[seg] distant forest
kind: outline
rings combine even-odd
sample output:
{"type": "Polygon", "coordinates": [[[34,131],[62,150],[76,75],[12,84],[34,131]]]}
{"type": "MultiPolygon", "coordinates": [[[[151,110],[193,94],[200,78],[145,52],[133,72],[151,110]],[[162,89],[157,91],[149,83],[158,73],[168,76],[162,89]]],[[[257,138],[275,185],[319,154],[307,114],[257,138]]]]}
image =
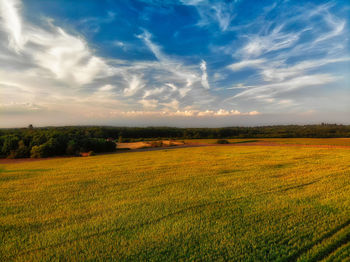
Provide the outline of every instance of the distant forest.
{"type": "Polygon", "coordinates": [[[167,139],[196,139],[213,138],[217,139],[228,138],[327,138],[350,137],[350,125],[325,124],[319,125],[295,125],[273,126],[249,127],[206,128],[184,128],[162,127],[148,127],[144,128],[130,127],[93,127],[89,126],[67,127],[48,127],[34,128],[31,125],[27,128],[0,129],[0,158],[18,158],[35,157],[33,158],[67,155],[78,155],[83,152],[91,152],[96,153],[116,151],[116,142],[130,142],[144,140],[167,139]]]}

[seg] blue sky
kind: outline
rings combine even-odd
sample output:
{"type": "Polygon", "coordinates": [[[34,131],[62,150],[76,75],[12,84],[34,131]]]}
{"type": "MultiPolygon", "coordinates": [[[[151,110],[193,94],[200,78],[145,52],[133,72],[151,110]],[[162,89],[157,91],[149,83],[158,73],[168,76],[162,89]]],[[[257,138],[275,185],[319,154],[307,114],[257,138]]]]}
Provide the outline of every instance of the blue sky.
{"type": "Polygon", "coordinates": [[[350,123],[350,48],[349,43],[350,1],[250,1],[246,0],[224,1],[190,0],[90,1],[0,0],[0,126],[55,125],[90,124],[143,126],[156,125],[183,126],[218,126],[321,123],[350,123]]]}

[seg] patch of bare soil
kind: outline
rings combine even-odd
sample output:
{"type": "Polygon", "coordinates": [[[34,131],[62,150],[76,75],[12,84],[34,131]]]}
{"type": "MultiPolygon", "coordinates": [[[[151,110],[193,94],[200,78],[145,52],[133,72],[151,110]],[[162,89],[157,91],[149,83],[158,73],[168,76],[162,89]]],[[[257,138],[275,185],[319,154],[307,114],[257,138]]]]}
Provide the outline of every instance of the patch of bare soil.
{"type": "Polygon", "coordinates": [[[150,141],[142,142],[122,143],[117,143],[117,148],[122,149],[129,149],[133,150],[138,149],[153,148],[164,147],[168,147],[175,146],[184,145],[184,143],[179,141],[163,140],[161,141],[150,141]]]}

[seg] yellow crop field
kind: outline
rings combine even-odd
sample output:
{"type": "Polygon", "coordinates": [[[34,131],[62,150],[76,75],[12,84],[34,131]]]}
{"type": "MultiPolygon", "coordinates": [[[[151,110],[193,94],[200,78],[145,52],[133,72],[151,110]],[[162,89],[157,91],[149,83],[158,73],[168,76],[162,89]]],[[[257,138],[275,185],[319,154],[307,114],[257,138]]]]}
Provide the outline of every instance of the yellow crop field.
{"type": "MultiPolygon", "coordinates": [[[[252,142],[267,143],[282,144],[291,145],[289,144],[296,145],[318,145],[341,146],[350,146],[350,138],[286,138],[255,138],[253,139],[226,139],[231,143],[248,143],[252,142]]],[[[215,144],[218,139],[188,139],[184,141],[189,144],[215,144]]]]}
{"type": "Polygon", "coordinates": [[[67,158],[0,164],[0,261],[57,261],[61,260],[80,261],[92,260],[109,261],[181,261],[185,260],[291,261],[337,261],[349,259],[350,253],[350,149],[328,148],[241,146],[211,147],[168,149],[158,151],[121,153],[81,158],[67,158]]]}

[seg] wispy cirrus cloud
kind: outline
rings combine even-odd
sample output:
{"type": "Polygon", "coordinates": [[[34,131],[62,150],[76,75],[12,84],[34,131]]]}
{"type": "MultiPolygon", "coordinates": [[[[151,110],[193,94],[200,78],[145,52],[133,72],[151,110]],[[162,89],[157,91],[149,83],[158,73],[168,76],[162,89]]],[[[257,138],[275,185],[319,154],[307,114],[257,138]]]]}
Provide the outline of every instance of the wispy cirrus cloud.
{"type": "Polygon", "coordinates": [[[0,11],[3,21],[3,26],[4,30],[8,33],[9,39],[9,44],[10,48],[11,48],[17,52],[21,49],[22,49],[26,41],[25,37],[23,37],[22,32],[22,23],[17,11],[20,7],[20,2],[18,1],[11,1],[1,0],[0,5],[0,11]]]}
{"type": "Polygon", "coordinates": [[[343,62],[350,61],[350,57],[338,57],[334,58],[329,58],[314,60],[306,60],[298,63],[292,66],[283,66],[269,67],[265,65],[262,69],[262,74],[265,81],[282,81],[288,78],[302,75],[311,70],[327,65],[335,63],[339,63],[343,62]]]}
{"type": "MultiPolygon", "coordinates": [[[[0,0],[0,108],[9,116],[11,111],[16,111],[16,115],[25,110],[36,116],[55,113],[63,118],[73,113],[87,117],[106,115],[106,119],[118,119],[109,117],[110,112],[118,112],[125,120],[128,115],[124,112],[136,112],[142,119],[141,112],[146,112],[151,117],[171,117],[190,116],[194,119],[233,117],[228,119],[236,119],[255,115],[261,119],[268,113],[308,112],[313,110],[316,114],[323,108],[332,111],[333,115],[350,110],[346,105],[350,98],[348,68],[350,59],[348,16],[349,5],[335,2],[321,3],[309,0],[297,5],[291,1],[282,1],[257,4],[253,1],[189,0],[150,1],[101,4],[101,9],[87,8],[87,17],[65,17],[69,12],[56,13],[46,6],[55,2],[47,2],[38,7],[38,15],[34,18],[26,1],[14,0],[0,0]],[[50,14],[58,20],[46,16],[46,10],[50,14]],[[86,33],[84,25],[93,31],[86,33]],[[329,96],[331,101],[325,102],[329,96]]],[[[85,6],[97,6],[91,2],[85,6]]]]}
{"type": "MultiPolygon", "coordinates": [[[[337,64],[350,62],[349,55],[343,55],[349,53],[346,48],[348,42],[345,35],[346,25],[345,19],[339,18],[331,13],[332,4],[327,4],[319,6],[311,11],[304,9],[299,9],[297,13],[292,16],[288,15],[289,10],[279,14],[280,16],[273,25],[266,20],[263,24],[261,18],[257,19],[257,24],[252,23],[255,33],[248,33],[243,36],[247,40],[232,54],[236,61],[226,67],[236,72],[246,69],[253,70],[251,81],[247,78],[243,86],[248,87],[241,91],[236,87],[231,88],[239,91],[232,97],[226,101],[253,100],[268,104],[274,104],[277,109],[285,105],[284,101],[289,101],[289,104],[297,104],[293,99],[297,99],[297,93],[292,100],[288,97],[291,91],[300,90],[312,87],[323,86],[342,81],[343,77],[339,76],[336,72],[319,72],[324,68],[337,64]],[[303,25],[292,26],[302,20],[303,25]]],[[[274,7],[267,12],[273,11],[274,7]]]]}
{"type": "Polygon", "coordinates": [[[221,31],[225,31],[230,29],[231,24],[234,19],[236,15],[235,8],[235,4],[240,1],[218,1],[196,0],[182,0],[181,2],[186,5],[194,6],[197,10],[199,14],[201,19],[197,23],[198,26],[206,26],[211,25],[214,20],[219,27],[221,31]]]}
{"type": "Polygon", "coordinates": [[[86,84],[91,82],[94,78],[107,75],[108,73],[108,67],[104,60],[94,55],[89,48],[86,42],[81,38],[67,34],[62,28],[55,26],[48,21],[49,31],[28,23],[23,23],[20,14],[20,9],[21,5],[19,1],[14,1],[2,0],[0,6],[2,21],[2,27],[7,34],[9,41],[9,49],[17,53],[9,53],[9,59],[15,62],[20,61],[31,65],[32,69],[38,74],[41,69],[46,70],[54,78],[72,86],[75,84],[86,84]]]}
{"type": "Polygon", "coordinates": [[[234,98],[242,97],[249,98],[254,97],[261,98],[261,97],[265,98],[269,98],[269,97],[273,98],[276,94],[285,93],[294,90],[307,87],[320,85],[330,83],[336,80],[336,78],[329,74],[316,74],[314,75],[309,75],[296,77],[289,80],[276,83],[262,85],[251,87],[247,90],[241,92],[234,96],[234,98]]]}
{"type": "MultiPolygon", "coordinates": [[[[11,0],[4,0],[0,2],[1,12],[0,35],[2,39],[10,39],[5,46],[5,41],[0,44],[0,64],[6,64],[9,68],[0,69],[0,73],[3,77],[0,83],[3,94],[8,94],[6,102],[20,101],[31,104],[36,103],[42,104],[46,108],[57,109],[62,103],[67,105],[73,103],[76,110],[81,106],[81,110],[85,110],[87,104],[92,103],[107,112],[111,107],[138,108],[152,109],[157,110],[166,109],[177,110],[181,107],[191,106],[201,108],[203,101],[211,100],[211,95],[205,92],[209,85],[206,63],[203,59],[199,64],[187,65],[178,58],[171,57],[163,52],[161,47],[152,40],[152,34],[145,30],[137,36],[154,55],[157,61],[133,61],[103,58],[97,55],[82,36],[74,35],[55,25],[53,20],[46,19],[42,21],[43,25],[36,25],[22,19],[21,14],[22,5],[19,1],[11,0]],[[10,95],[12,86],[16,86],[22,92],[14,96],[10,95]],[[188,95],[206,98],[196,105],[196,101],[188,95]],[[41,102],[37,101],[37,96],[41,96],[41,102]]],[[[114,19],[113,15],[110,19],[114,19]]]]}
{"type": "MultiPolygon", "coordinates": [[[[41,114],[46,111],[52,113],[60,111],[68,114],[74,110],[80,105],[80,110],[86,110],[87,105],[93,100],[93,104],[119,104],[106,94],[107,90],[102,93],[95,94],[97,87],[88,94],[81,88],[92,84],[100,79],[113,75],[112,68],[105,59],[95,55],[93,51],[82,37],[69,34],[63,29],[53,24],[51,20],[41,20],[44,26],[34,24],[24,20],[21,15],[22,5],[19,1],[11,0],[1,0],[0,5],[0,48],[0,84],[1,98],[0,105],[13,105],[12,109],[17,106],[19,110],[25,105],[36,105],[42,110],[36,112],[41,114]]],[[[29,108],[27,112],[35,112],[29,108]]]]}
{"type": "Polygon", "coordinates": [[[243,60],[239,62],[234,63],[228,66],[227,67],[235,71],[245,68],[250,67],[258,67],[266,62],[266,60],[264,59],[246,59],[248,60],[243,60]]]}
{"type": "Polygon", "coordinates": [[[246,56],[251,57],[256,57],[266,53],[283,49],[287,48],[291,46],[298,41],[300,36],[301,32],[293,33],[282,33],[283,24],[272,29],[272,31],[265,35],[253,35],[249,37],[249,41],[241,50],[246,56]]]}
{"type": "Polygon", "coordinates": [[[203,59],[200,64],[200,68],[202,72],[201,81],[203,87],[207,89],[211,89],[210,88],[208,81],[207,66],[205,61],[203,59]]]}

